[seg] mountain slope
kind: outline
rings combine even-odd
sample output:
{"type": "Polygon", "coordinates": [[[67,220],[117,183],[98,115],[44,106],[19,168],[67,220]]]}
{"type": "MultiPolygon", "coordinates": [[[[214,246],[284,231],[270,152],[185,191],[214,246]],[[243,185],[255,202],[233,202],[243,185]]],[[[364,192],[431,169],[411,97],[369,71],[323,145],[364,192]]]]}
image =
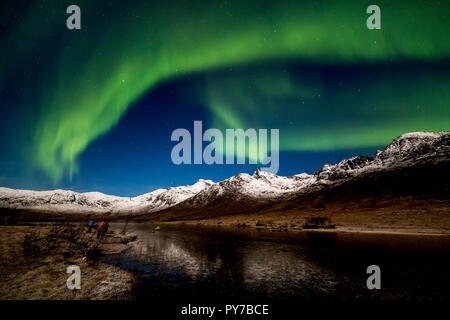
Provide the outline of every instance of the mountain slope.
{"type": "Polygon", "coordinates": [[[364,202],[376,206],[376,199],[384,199],[383,205],[389,206],[396,201],[403,201],[405,197],[411,202],[411,197],[426,199],[448,200],[449,188],[450,132],[417,132],[403,135],[396,139],[382,151],[378,151],[371,157],[358,156],[343,160],[335,165],[325,165],[313,175],[302,174],[290,177],[281,177],[268,173],[257,171],[251,176],[243,174],[232,177],[203,190],[198,194],[170,208],[156,213],[153,217],[164,220],[195,219],[203,219],[218,216],[252,213],[259,213],[291,209],[305,210],[316,207],[324,208],[332,203],[344,207],[348,203],[359,203],[364,202]]]}

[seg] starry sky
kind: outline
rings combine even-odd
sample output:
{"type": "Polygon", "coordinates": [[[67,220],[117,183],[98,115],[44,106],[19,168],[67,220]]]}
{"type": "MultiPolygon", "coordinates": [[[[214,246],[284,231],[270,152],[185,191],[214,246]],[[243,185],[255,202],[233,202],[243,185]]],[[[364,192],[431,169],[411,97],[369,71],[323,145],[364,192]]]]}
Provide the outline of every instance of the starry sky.
{"type": "Polygon", "coordinates": [[[32,1],[3,1],[0,5],[0,37],[2,44],[0,64],[0,186],[30,189],[64,188],[79,191],[98,191],[118,195],[133,196],[159,188],[193,183],[200,178],[218,181],[241,172],[253,173],[257,165],[174,165],[169,155],[175,143],[170,141],[171,132],[179,127],[193,131],[193,120],[203,120],[203,128],[278,128],[280,132],[280,168],[278,174],[289,175],[305,172],[312,173],[326,163],[334,163],[357,154],[369,155],[383,147],[400,134],[413,131],[448,131],[450,127],[450,1],[360,1],[356,0],[278,1],[235,1],[193,0],[163,1],[36,0],[32,1]],[[368,30],[366,8],[375,2],[381,9],[381,30],[368,30]],[[66,8],[75,3],[81,8],[81,30],[68,30],[66,8]]]}

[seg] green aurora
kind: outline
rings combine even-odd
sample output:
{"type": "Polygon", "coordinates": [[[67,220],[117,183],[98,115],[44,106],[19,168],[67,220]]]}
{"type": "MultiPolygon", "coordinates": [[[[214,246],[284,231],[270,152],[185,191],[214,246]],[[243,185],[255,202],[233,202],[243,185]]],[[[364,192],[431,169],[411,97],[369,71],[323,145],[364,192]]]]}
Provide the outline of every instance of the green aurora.
{"type": "Polygon", "coordinates": [[[209,111],[212,124],[219,128],[280,128],[280,150],[330,150],[384,145],[403,132],[424,130],[441,131],[450,128],[450,75],[447,68],[442,70],[438,67],[450,59],[450,43],[448,39],[450,3],[421,1],[376,1],[381,8],[382,30],[366,29],[366,8],[372,1],[192,1],[112,1],[77,1],[82,13],[82,30],[70,31],[65,28],[65,8],[72,3],[68,1],[55,1],[43,8],[41,0],[29,6],[10,30],[0,35],[10,49],[2,51],[0,85],[8,83],[11,78],[19,77],[25,90],[17,101],[32,111],[24,125],[28,126],[18,145],[34,167],[43,170],[57,182],[66,173],[72,174],[76,168],[76,159],[91,142],[110,131],[133,104],[160,84],[194,74],[209,73],[208,84],[195,95],[209,111]],[[369,66],[362,72],[358,72],[343,84],[329,84],[324,68],[352,67],[357,65],[369,66]],[[292,71],[292,64],[305,66],[307,77],[292,71]],[[417,64],[417,68],[407,69],[400,67],[403,62],[417,64]],[[38,57],[41,65],[32,70],[28,67],[38,57]],[[18,69],[33,76],[18,76],[18,69]]]}

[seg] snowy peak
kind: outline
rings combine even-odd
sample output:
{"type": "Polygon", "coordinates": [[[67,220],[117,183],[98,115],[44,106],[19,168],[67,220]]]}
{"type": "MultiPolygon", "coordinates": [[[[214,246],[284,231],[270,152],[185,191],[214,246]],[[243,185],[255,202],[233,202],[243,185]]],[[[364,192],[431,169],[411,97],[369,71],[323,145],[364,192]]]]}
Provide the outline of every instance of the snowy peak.
{"type": "Polygon", "coordinates": [[[253,177],[259,179],[257,178],[262,178],[270,176],[275,176],[277,175],[269,172],[262,171],[257,168],[254,172],[252,176],[253,177]]]}
{"type": "Polygon", "coordinates": [[[168,207],[172,206],[185,200],[199,193],[204,189],[208,188],[214,184],[214,182],[210,180],[206,180],[200,179],[196,183],[192,185],[175,187],[170,187],[162,192],[155,194],[151,193],[147,194],[147,202],[153,205],[154,208],[148,208],[151,209],[156,209],[161,210],[168,207]]]}
{"type": "Polygon", "coordinates": [[[215,183],[211,180],[199,179],[195,184],[190,187],[193,187],[193,190],[196,189],[200,191],[203,189],[208,187],[214,184],[215,183]]]}
{"type": "Polygon", "coordinates": [[[229,199],[233,201],[237,201],[247,199],[262,201],[272,200],[292,193],[308,185],[312,184],[317,180],[314,176],[306,174],[286,177],[263,171],[256,169],[252,176],[243,172],[215,184],[208,188],[204,189],[195,196],[180,204],[183,207],[204,207],[213,202],[222,199],[229,199]]]}
{"type": "Polygon", "coordinates": [[[397,138],[381,152],[377,152],[373,159],[384,161],[408,160],[419,156],[434,155],[440,152],[448,152],[450,147],[449,144],[450,136],[450,132],[414,132],[402,135],[397,138]]]}
{"type": "Polygon", "coordinates": [[[365,170],[373,170],[380,168],[418,160],[429,157],[435,158],[440,156],[447,157],[450,153],[450,132],[414,132],[401,135],[397,138],[382,151],[377,151],[372,157],[358,156],[343,160],[335,165],[325,165],[314,174],[323,182],[330,182],[351,177],[365,170]]]}
{"type": "Polygon", "coordinates": [[[256,169],[252,176],[245,174],[241,174],[220,182],[219,185],[227,185],[235,188],[240,187],[242,188],[242,192],[248,196],[257,198],[262,197],[267,197],[276,196],[283,193],[294,191],[303,185],[304,180],[293,176],[279,176],[273,173],[263,171],[256,169]]]}
{"type": "Polygon", "coordinates": [[[417,146],[421,144],[427,144],[436,141],[436,139],[440,138],[449,134],[448,132],[410,132],[412,133],[407,133],[400,136],[393,140],[393,142],[385,148],[385,151],[391,151],[393,150],[398,151],[410,149],[417,146]]]}

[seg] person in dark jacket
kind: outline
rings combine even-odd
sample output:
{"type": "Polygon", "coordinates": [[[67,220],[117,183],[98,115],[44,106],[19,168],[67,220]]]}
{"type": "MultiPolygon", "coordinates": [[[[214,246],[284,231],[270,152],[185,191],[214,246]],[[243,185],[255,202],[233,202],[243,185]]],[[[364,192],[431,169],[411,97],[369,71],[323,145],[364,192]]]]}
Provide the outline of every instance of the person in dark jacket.
{"type": "Polygon", "coordinates": [[[94,221],[92,220],[90,220],[88,226],[88,231],[87,231],[89,234],[94,226],[94,221]]]}

